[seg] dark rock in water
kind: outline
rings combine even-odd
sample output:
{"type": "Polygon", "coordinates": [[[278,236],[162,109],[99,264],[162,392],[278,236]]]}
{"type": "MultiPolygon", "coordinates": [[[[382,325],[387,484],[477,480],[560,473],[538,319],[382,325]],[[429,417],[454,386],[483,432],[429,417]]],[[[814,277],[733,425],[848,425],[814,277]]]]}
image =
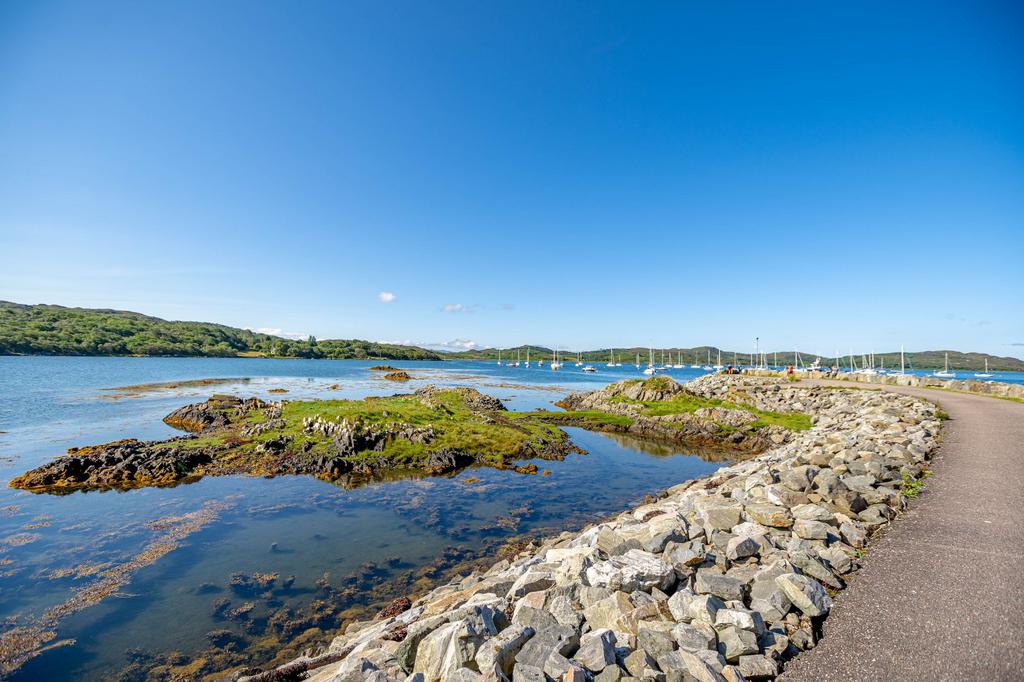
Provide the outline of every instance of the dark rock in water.
{"type": "Polygon", "coordinates": [[[128,487],[142,484],[161,485],[173,483],[186,477],[197,467],[212,461],[212,452],[201,448],[168,447],[154,448],[152,444],[132,439],[126,439],[101,445],[69,449],[67,454],[12,480],[10,485],[17,488],[34,489],[53,487],[77,488],[82,487],[97,488],[128,487]]]}
{"type": "Polygon", "coordinates": [[[225,648],[235,644],[243,644],[245,639],[233,631],[225,629],[218,629],[206,633],[207,640],[214,646],[218,648],[225,648]]]}
{"type": "Polygon", "coordinates": [[[473,463],[474,461],[473,457],[462,452],[445,449],[430,454],[424,467],[428,473],[442,473],[454,470],[473,463]]]}
{"type": "Polygon", "coordinates": [[[390,372],[383,377],[384,379],[394,381],[407,381],[413,378],[407,373],[403,371],[396,371],[394,372],[390,372]]]}
{"type": "Polygon", "coordinates": [[[235,396],[225,395],[214,395],[205,402],[187,405],[176,410],[165,417],[163,421],[174,428],[190,432],[198,432],[227,425],[251,411],[265,408],[268,404],[257,398],[243,400],[235,396]]]}

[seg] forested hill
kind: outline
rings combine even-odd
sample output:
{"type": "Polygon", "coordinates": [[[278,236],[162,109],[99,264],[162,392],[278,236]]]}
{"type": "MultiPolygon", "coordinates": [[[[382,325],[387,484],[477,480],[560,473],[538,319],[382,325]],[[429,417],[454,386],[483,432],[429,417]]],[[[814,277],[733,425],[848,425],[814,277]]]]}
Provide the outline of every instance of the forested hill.
{"type": "Polygon", "coordinates": [[[378,343],[360,340],[293,340],[212,323],[170,321],[133,312],[99,309],[69,308],[53,305],[24,305],[0,300],[0,355],[30,354],[41,355],[211,356],[215,357],[256,356],[349,359],[378,358],[400,360],[442,360],[440,354],[417,347],[378,343]]]}

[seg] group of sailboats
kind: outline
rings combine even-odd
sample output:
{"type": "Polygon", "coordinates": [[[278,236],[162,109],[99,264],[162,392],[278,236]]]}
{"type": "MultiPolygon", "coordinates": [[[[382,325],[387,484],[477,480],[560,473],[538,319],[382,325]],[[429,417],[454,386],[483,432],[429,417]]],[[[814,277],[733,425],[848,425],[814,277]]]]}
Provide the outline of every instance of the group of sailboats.
{"type": "MultiPolygon", "coordinates": [[[[660,363],[656,363],[654,349],[649,347],[647,366],[641,364],[640,353],[636,354],[635,367],[645,375],[649,376],[663,370],[691,368],[707,371],[720,371],[724,369],[721,350],[717,350],[717,356],[713,365],[711,351],[707,349],[706,362],[701,365],[699,356],[696,352],[693,364],[685,365],[681,352],[677,352],[673,363],[672,352],[661,350],[660,363]]],[[[899,369],[885,369],[885,356],[876,356],[873,352],[862,355],[858,358],[851,350],[844,364],[837,356],[832,369],[863,375],[905,375],[907,371],[904,350],[900,347],[899,369]]],[[[529,346],[525,350],[525,360],[521,359],[521,349],[516,349],[516,360],[503,361],[502,350],[498,349],[497,365],[511,367],[544,367],[545,360],[531,361],[529,346]]],[[[811,364],[804,362],[798,350],[793,351],[793,368],[803,371],[828,371],[828,367],[823,367],[821,358],[817,356],[811,364]]],[[[943,369],[932,372],[930,376],[946,379],[955,379],[958,372],[949,368],[949,353],[945,352],[943,369]]],[[[750,368],[769,368],[767,353],[759,352],[755,360],[754,354],[750,354],[750,368]]],[[[596,373],[598,368],[583,361],[582,352],[576,352],[575,366],[587,373],[596,373]]],[[[553,370],[559,370],[566,364],[558,349],[554,349],[548,365],[553,370]]],[[[993,377],[987,357],[984,361],[984,371],[974,372],[973,376],[980,379],[988,379],[993,377]]],[[[609,368],[621,367],[623,363],[617,359],[614,350],[610,348],[608,362],[604,365],[609,368]]],[[[775,352],[772,366],[778,367],[779,357],[775,352]]],[[[733,366],[737,367],[738,358],[734,355],[733,366]]]]}

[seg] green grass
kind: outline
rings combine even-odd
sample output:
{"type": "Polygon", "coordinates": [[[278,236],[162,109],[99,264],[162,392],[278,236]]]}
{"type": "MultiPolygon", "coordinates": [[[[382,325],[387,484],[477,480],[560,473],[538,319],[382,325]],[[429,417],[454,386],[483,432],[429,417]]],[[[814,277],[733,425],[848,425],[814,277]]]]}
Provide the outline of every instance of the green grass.
{"type": "Polygon", "coordinates": [[[580,410],[576,411],[538,411],[522,413],[508,413],[511,418],[518,420],[539,420],[559,424],[577,424],[585,428],[589,427],[598,428],[609,426],[627,428],[633,424],[634,420],[628,416],[592,410],[580,410]]]}
{"type": "Polygon", "coordinates": [[[925,483],[924,479],[931,475],[931,471],[924,471],[919,478],[915,478],[906,473],[903,474],[902,481],[902,491],[903,495],[909,498],[917,498],[921,492],[925,487],[925,483]]]}

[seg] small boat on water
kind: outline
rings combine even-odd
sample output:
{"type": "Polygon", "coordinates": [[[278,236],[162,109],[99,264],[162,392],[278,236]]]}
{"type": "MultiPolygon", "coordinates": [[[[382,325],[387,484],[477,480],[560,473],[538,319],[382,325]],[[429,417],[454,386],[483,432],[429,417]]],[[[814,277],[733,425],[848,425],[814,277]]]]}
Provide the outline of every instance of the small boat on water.
{"type": "Polygon", "coordinates": [[[528,347],[526,351],[526,360],[524,365],[525,369],[530,367],[530,357],[529,352],[530,354],[529,347],[528,347]]]}
{"type": "Polygon", "coordinates": [[[677,354],[676,363],[671,366],[675,369],[681,369],[685,368],[685,367],[684,363],[683,365],[681,359],[681,355],[677,350],[677,354]]]}
{"type": "Polygon", "coordinates": [[[648,366],[644,369],[642,373],[646,375],[651,375],[655,374],[656,370],[654,363],[653,349],[650,349],[650,355],[649,362],[648,366]]]}
{"type": "Polygon", "coordinates": [[[690,365],[691,370],[692,369],[700,369],[701,367],[698,354],[695,351],[695,359],[694,364],[690,365]]]}
{"type": "Polygon", "coordinates": [[[974,376],[980,378],[990,378],[993,376],[990,372],[989,374],[987,357],[984,362],[985,362],[985,368],[984,372],[978,373],[974,373],[974,376]]]}
{"type": "Polygon", "coordinates": [[[550,368],[553,370],[557,370],[561,368],[563,363],[558,360],[558,351],[554,349],[553,354],[553,359],[550,364],[550,368]]]}
{"type": "Polygon", "coordinates": [[[581,358],[581,354],[578,350],[577,355],[576,367],[577,366],[582,366],[581,358]]]}
{"type": "Polygon", "coordinates": [[[724,369],[724,366],[722,365],[721,358],[721,351],[719,350],[718,349],[717,364],[712,367],[712,369],[721,371],[720,370],[724,369]]]}
{"type": "Polygon", "coordinates": [[[955,372],[951,372],[949,369],[948,358],[948,351],[945,355],[945,363],[944,370],[940,371],[935,371],[932,376],[943,378],[955,378],[956,376],[955,372]]]}
{"type": "Polygon", "coordinates": [[[588,365],[584,367],[583,366],[582,371],[588,373],[596,373],[597,371],[593,366],[589,365],[588,365]]]}
{"type": "Polygon", "coordinates": [[[499,347],[498,352],[498,356],[497,365],[500,366],[502,365],[501,356],[501,350],[499,347]]]}

